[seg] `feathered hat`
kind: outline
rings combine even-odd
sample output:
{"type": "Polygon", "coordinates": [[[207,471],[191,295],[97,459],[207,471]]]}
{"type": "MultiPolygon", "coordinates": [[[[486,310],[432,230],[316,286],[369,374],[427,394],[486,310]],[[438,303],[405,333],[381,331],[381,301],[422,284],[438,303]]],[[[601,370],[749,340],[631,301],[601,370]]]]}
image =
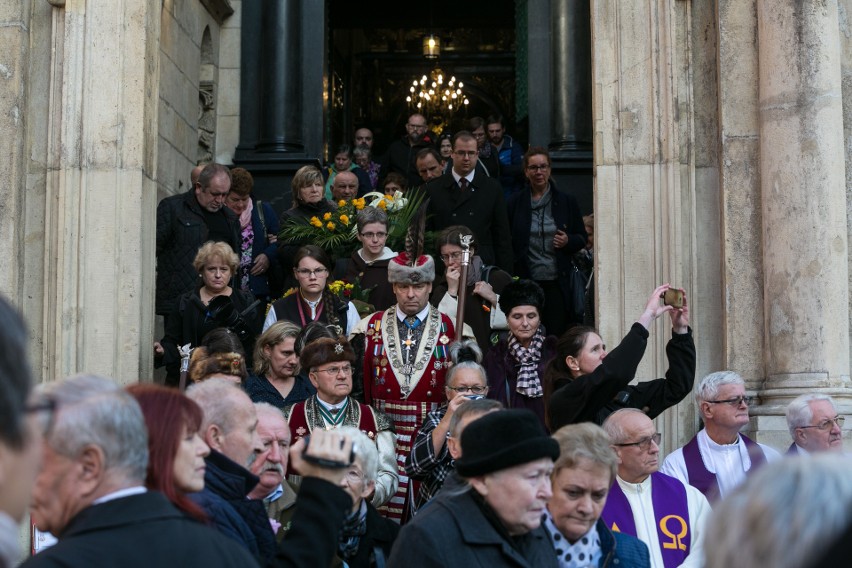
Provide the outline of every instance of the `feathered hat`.
{"type": "Polygon", "coordinates": [[[435,277],[435,263],[431,256],[423,254],[425,233],[425,213],[429,200],[427,199],[421,205],[418,210],[413,216],[407,232],[404,246],[405,250],[390,260],[388,267],[388,282],[393,283],[406,283],[410,284],[429,283],[433,282],[435,277]]]}

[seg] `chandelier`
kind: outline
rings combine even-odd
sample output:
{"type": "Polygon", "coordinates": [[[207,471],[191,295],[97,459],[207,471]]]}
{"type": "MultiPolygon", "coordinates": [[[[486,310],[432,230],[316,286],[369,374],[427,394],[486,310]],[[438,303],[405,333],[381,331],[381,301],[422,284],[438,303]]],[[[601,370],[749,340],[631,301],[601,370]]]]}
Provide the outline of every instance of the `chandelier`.
{"type": "Polygon", "coordinates": [[[459,109],[470,103],[463,91],[464,84],[453,76],[445,83],[445,74],[440,68],[436,67],[428,75],[423,75],[419,80],[414,79],[409,89],[409,94],[406,98],[410,110],[419,112],[434,120],[440,117],[442,122],[446,122],[459,109]]]}

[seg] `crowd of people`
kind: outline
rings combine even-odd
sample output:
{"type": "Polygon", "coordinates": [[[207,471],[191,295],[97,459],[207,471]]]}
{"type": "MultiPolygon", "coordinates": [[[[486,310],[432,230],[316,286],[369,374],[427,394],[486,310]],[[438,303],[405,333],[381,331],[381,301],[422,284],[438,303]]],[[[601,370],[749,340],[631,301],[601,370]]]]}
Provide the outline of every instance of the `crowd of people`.
{"type": "Polygon", "coordinates": [[[475,566],[646,567],[747,565],[752,566],[816,566],[845,554],[844,531],[852,530],[852,483],[846,482],[841,430],[843,419],[829,395],[807,393],[790,402],[786,416],[792,441],[785,457],[739,432],[749,421],[750,402],[742,377],[731,371],[712,373],[695,385],[696,359],[686,292],[665,284],[654,289],[626,336],[609,353],[566,276],[591,262],[588,230],[574,198],[558,189],[550,175],[550,158],[545,148],[522,149],[497,117],[471,120],[469,131],[438,137],[429,134],[424,117],[415,113],[385,156],[374,162],[370,129],[356,130],[354,147],[340,146],[328,168],[301,167],[292,180],[293,206],[279,220],[269,205],[253,199],[251,174],[212,163],[193,170],[191,191],[161,201],[157,219],[157,312],[164,316],[164,337],[154,343],[154,357],[166,370],[165,385],[142,382],[122,388],[109,378],[81,375],[32,387],[23,322],[6,300],[0,304],[0,477],[0,568],[17,565],[17,525],[29,509],[34,526],[57,537],[57,543],[25,560],[24,566],[475,566]],[[314,243],[285,238],[279,227],[324,215],[375,187],[425,196],[409,223],[402,251],[388,248],[389,216],[381,207],[362,207],[353,223],[361,247],[341,259],[314,243]],[[654,419],[693,392],[703,427],[690,442],[663,455],[654,419]],[[653,323],[663,316],[671,323],[665,378],[635,381],[653,323]],[[359,280],[369,292],[366,313],[332,290],[331,280],[340,273],[359,280]]]}

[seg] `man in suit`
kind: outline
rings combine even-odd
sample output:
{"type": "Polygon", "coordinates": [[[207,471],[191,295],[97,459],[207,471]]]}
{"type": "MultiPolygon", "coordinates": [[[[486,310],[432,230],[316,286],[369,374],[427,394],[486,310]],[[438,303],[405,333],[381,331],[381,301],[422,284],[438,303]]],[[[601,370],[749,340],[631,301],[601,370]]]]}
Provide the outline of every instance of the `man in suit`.
{"type": "Polygon", "coordinates": [[[477,141],[469,131],[460,131],[453,138],[453,165],[451,171],[423,186],[430,201],[427,209],[428,229],[438,231],[453,225],[466,225],[479,237],[477,250],[485,265],[495,265],[511,274],[513,267],[512,244],[506,207],[502,188],[497,181],[475,171],[478,157],[477,141]]]}
{"type": "Polygon", "coordinates": [[[144,483],[148,462],[148,447],[146,427],[141,410],[134,398],[108,379],[82,375],[48,385],[45,395],[56,403],[56,415],[46,434],[42,468],[35,481],[31,511],[34,524],[41,530],[50,531],[60,542],[26,561],[25,567],[56,566],[255,566],[255,561],[240,545],[228,539],[220,538],[215,531],[182,514],[160,493],[146,490],[144,483]]]}

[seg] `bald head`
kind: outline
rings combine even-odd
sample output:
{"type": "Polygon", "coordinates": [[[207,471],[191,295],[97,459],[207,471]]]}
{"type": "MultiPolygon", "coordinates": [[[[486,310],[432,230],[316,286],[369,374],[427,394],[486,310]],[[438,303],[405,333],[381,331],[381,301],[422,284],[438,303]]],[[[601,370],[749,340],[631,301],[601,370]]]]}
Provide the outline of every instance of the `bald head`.
{"type": "Polygon", "coordinates": [[[334,179],[332,186],[332,194],[334,201],[345,200],[350,200],[357,196],[359,183],[356,175],[350,171],[345,171],[337,174],[334,179]]]}
{"type": "Polygon", "coordinates": [[[639,410],[627,408],[616,411],[610,415],[603,424],[603,428],[610,438],[619,461],[618,474],[621,478],[630,483],[640,483],[659,469],[659,440],[656,428],[650,418],[639,410]]]}

